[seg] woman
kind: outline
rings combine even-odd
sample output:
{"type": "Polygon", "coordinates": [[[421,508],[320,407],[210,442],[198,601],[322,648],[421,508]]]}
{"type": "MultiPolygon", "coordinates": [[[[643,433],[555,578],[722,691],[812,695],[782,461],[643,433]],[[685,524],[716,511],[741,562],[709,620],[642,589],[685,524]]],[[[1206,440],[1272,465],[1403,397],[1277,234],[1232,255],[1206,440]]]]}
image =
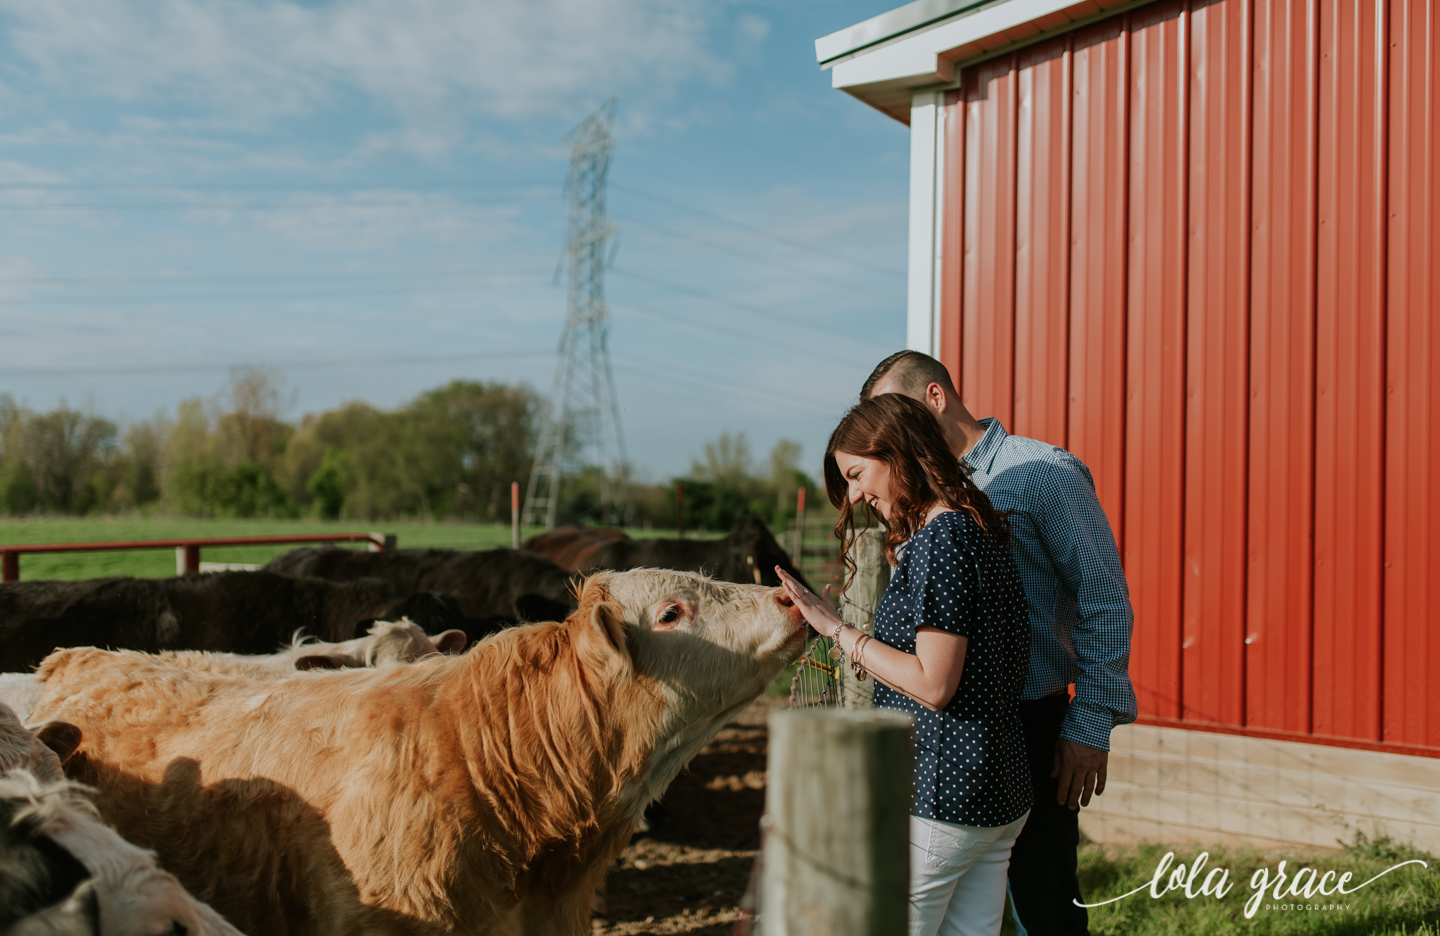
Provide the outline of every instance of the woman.
{"type": "Polygon", "coordinates": [[[1029,813],[1032,789],[1017,701],[1028,670],[1029,626],[1024,594],[1008,545],[1008,524],[948,449],[938,423],[922,403],[898,394],[885,394],[855,405],[832,433],[823,463],[829,500],[842,512],[837,527],[853,577],[854,509],[863,501],[884,520],[886,557],[895,569],[877,612],[874,639],[842,621],[829,602],[814,595],[778,568],[784,586],[813,628],[836,641],[849,659],[876,677],[875,704],[914,715],[915,781],[910,831],[911,853],[910,935],[989,936],[1000,932],[1010,851],[1029,813]]]}

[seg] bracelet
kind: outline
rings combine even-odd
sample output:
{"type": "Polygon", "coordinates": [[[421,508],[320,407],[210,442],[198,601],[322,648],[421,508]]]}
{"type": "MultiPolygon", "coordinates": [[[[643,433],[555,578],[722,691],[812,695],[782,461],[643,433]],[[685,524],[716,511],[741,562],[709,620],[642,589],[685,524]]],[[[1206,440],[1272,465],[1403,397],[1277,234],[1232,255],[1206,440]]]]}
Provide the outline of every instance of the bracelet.
{"type": "Polygon", "coordinates": [[[863,663],[863,658],[864,652],[869,642],[873,639],[871,635],[867,634],[862,634],[858,640],[852,658],[852,666],[858,679],[862,681],[868,676],[868,672],[863,663]]]}

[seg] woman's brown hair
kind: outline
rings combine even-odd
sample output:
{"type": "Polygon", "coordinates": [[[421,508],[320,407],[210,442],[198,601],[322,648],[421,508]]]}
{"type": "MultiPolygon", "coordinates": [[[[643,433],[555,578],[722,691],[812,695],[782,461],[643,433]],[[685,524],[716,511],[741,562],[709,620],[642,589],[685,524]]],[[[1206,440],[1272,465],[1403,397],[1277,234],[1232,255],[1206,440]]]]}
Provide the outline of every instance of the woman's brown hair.
{"type": "Polygon", "coordinates": [[[970,468],[952,454],[937,419],[923,403],[901,394],[889,393],[863,400],[848,411],[832,433],[825,453],[824,472],[829,501],[841,512],[834,531],[842,544],[848,582],[856,572],[852,548],[856,535],[853,504],[848,500],[848,485],[834,456],[837,451],[880,461],[889,467],[892,503],[890,520],[880,519],[886,528],[885,555],[892,565],[897,563],[895,550],[923,525],[924,517],[937,502],[969,514],[984,531],[1007,542],[1010,530],[1006,514],[995,509],[987,496],[972,481],[970,468]]]}

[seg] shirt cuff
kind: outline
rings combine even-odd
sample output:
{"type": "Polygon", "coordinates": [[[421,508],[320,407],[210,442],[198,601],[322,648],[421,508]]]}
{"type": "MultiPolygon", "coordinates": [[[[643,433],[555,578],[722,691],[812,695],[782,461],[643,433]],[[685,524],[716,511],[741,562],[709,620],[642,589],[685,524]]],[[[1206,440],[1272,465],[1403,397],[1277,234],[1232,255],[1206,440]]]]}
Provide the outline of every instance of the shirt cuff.
{"type": "Polygon", "coordinates": [[[1083,701],[1078,699],[1072,699],[1060,732],[1060,737],[1089,747],[1108,752],[1110,748],[1110,733],[1113,726],[1112,712],[1107,708],[1095,703],[1083,701]]]}

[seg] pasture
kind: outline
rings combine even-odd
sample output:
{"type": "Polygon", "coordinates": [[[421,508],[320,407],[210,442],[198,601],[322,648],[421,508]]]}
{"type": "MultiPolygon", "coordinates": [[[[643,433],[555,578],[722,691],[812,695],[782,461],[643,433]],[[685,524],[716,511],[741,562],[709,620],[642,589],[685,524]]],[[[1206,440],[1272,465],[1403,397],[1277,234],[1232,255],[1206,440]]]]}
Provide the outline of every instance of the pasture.
{"type": "MultiPolygon", "coordinates": [[[[408,522],[295,520],[102,517],[92,518],[50,517],[32,519],[0,518],[0,545],[285,535],[380,531],[397,534],[400,548],[442,548],[479,550],[511,545],[511,527],[501,524],[435,523],[408,522]]],[[[162,577],[175,575],[175,559],[173,549],[27,555],[21,561],[21,580],[78,580],[114,576],[162,577]]],[[[211,548],[202,553],[203,562],[262,564],[302,544],[211,548]]],[[[665,536],[667,531],[631,531],[633,536],[665,536]]],[[[541,531],[541,527],[524,527],[521,538],[541,531]]]]}

